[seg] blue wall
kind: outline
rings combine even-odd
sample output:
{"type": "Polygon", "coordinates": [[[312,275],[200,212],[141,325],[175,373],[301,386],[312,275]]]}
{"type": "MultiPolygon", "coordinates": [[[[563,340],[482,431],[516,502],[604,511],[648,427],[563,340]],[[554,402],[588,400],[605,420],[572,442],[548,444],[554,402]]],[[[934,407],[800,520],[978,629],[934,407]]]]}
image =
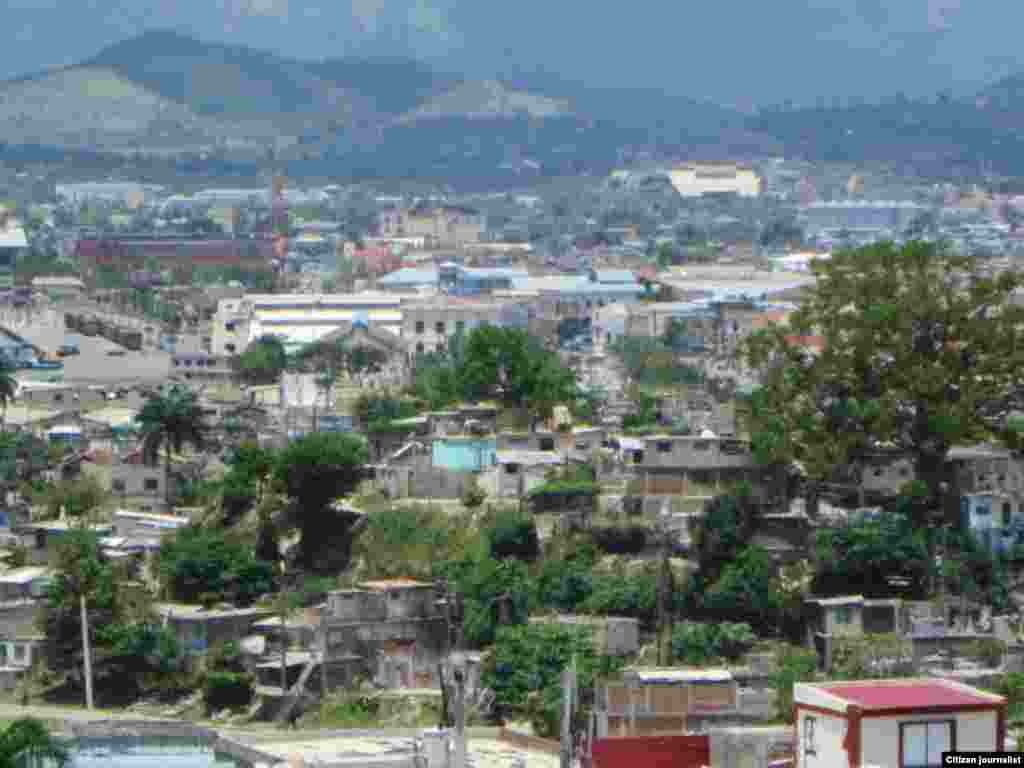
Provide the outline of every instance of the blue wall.
{"type": "Polygon", "coordinates": [[[443,468],[458,471],[479,471],[496,463],[496,440],[492,438],[474,439],[452,438],[444,438],[433,441],[432,451],[432,465],[437,468],[443,468]]]}

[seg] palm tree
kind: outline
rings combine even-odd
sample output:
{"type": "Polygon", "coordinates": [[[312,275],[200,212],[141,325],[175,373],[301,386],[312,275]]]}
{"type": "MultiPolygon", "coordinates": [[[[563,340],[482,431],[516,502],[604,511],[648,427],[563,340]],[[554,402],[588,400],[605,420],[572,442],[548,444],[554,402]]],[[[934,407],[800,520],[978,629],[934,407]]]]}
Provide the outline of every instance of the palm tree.
{"type": "Polygon", "coordinates": [[[201,409],[195,393],[180,386],[173,386],[165,393],[159,392],[151,395],[138,414],[137,420],[142,426],[144,456],[149,463],[156,463],[161,446],[165,452],[165,490],[169,506],[171,498],[170,487],[170,469],[172,452],[180,452],[184,444],[189,443],[198,449],[203,447],[205,426],[201,409]]]}
{"type": "Polygon", "coordinates": [[[36,718],[22,718],[13,721],[0,732],[0,768],[17,768],[24,765],[34,765],[42,760],[60,767],[68,765],[70,761],[69,753],[62,743],[53,737],[44,723],[36,718]]]}

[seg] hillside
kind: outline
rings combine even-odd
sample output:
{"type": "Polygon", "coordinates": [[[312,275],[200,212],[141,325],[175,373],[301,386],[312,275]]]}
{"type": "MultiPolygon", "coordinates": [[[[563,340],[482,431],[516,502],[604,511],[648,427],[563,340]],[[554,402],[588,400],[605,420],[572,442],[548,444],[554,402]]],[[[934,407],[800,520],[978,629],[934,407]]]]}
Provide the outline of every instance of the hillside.
{"type": "Polygon", "coordinates": [[[5,142],[50,144],[61,146],[108,149],[142,145],[157,147],[180,147],[211,142],[225,129],[216,120],[199,116],[187,107],[125,78],[110,69],[97,66],[85,66],[60,70],[0,85],[0,133],[5,142]]]}
{"type": "Polygon", "coordinates": [[[572,109],[568,100],[553,98],[523,90],[515,90],[496,80],[465,81],[429,100],[404,117],[403,121],[408,121],[426,118],[456,117],[477,118],[495,118],[521,116],[540,118],[560,117],[571,113],[572,109]]]}
{"type": "Polygon", "coordinates": [[[421,62],[403,58],[345,58],[305,62],[254,49],[201,41],[173,32],[156,31],[112,45],[80,65],[0,84],[0,143],[152,154],[214,152],[218,163],[261,163],[272,146],[285,165],[316,172],[413,176],[556,174],[603,167],[621,161],[623,150],[672,154],[696,147],[742,146],[755,152],[769,146],[759,136],[744,131],[735,114],[715,106],[686,100],[667,101],[659,93],[595,91],[551,77],[497,79],[442,73],[421,62]]]}

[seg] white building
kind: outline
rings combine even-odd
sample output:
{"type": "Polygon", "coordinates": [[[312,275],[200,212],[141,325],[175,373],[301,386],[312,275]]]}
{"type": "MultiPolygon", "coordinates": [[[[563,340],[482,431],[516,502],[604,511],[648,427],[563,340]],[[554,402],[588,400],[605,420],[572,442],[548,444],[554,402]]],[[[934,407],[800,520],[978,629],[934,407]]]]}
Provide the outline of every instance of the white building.
{"type": "Polygon", "coordinates": [[[297,348],[314,342],[341,328],[358,324],[385,329],[399,336],[402,328],[402,310],[400,296],[375,293],[356,293],[352,294],[248,294],[239,299],[232,298],[220,300],[213,320],[211,354],[216,356],[240,354],[254,340],[265,335],[281,336],[287,347],[297,348]]]}
{"type": "Polygon", "coordinates": [[[742,197],[758,197],[761,193],[761,179],[753,169],[731,164],[688,164],[670,169],[667,174],[673,187],[683,198],[693,198],[711,194],[732,194],[742,197]]]}
{"type": "Polygon", "coordinates": [[[797,729],[797,765],[801,768],[834,768],[838,766],[871,766],[879,768],[930,768],[943,765],[942,752],[990,752],[1003,750],[1006,736],[1007,699],[951,680],[928,678],[801,684],[794,685],[794,705],[797,729]]]}
{"type": "Polygon", "coordinates": [[[57,184],[55,190],[58,199],[70,205],[78,205],[91,202],[100,202],[132,208],[152,203],[156,197],[164,191],[163,186],[133,182],[85,182],[83,183],[57,184]]]}

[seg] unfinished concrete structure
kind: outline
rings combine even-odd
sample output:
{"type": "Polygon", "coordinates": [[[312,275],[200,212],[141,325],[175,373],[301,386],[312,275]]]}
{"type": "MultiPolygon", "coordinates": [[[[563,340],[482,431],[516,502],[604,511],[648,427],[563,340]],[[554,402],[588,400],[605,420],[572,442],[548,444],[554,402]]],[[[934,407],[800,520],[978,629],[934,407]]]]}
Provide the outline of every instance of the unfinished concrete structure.
{"type": "Polygon", "coordinates": [[[321,644],[326,650],[326,673],[329,688],[333,686],[332,667],[341,662],[347,670],[352,656],[362,657],[364,670],[380,685],[390,688],[434,687],[437,683],[437,665],[450,646],[450,622],[444,601],[440,599],[434,584],[407,579],[362,582],[357,588],[331,592],[321,619],[321,644]]]}

